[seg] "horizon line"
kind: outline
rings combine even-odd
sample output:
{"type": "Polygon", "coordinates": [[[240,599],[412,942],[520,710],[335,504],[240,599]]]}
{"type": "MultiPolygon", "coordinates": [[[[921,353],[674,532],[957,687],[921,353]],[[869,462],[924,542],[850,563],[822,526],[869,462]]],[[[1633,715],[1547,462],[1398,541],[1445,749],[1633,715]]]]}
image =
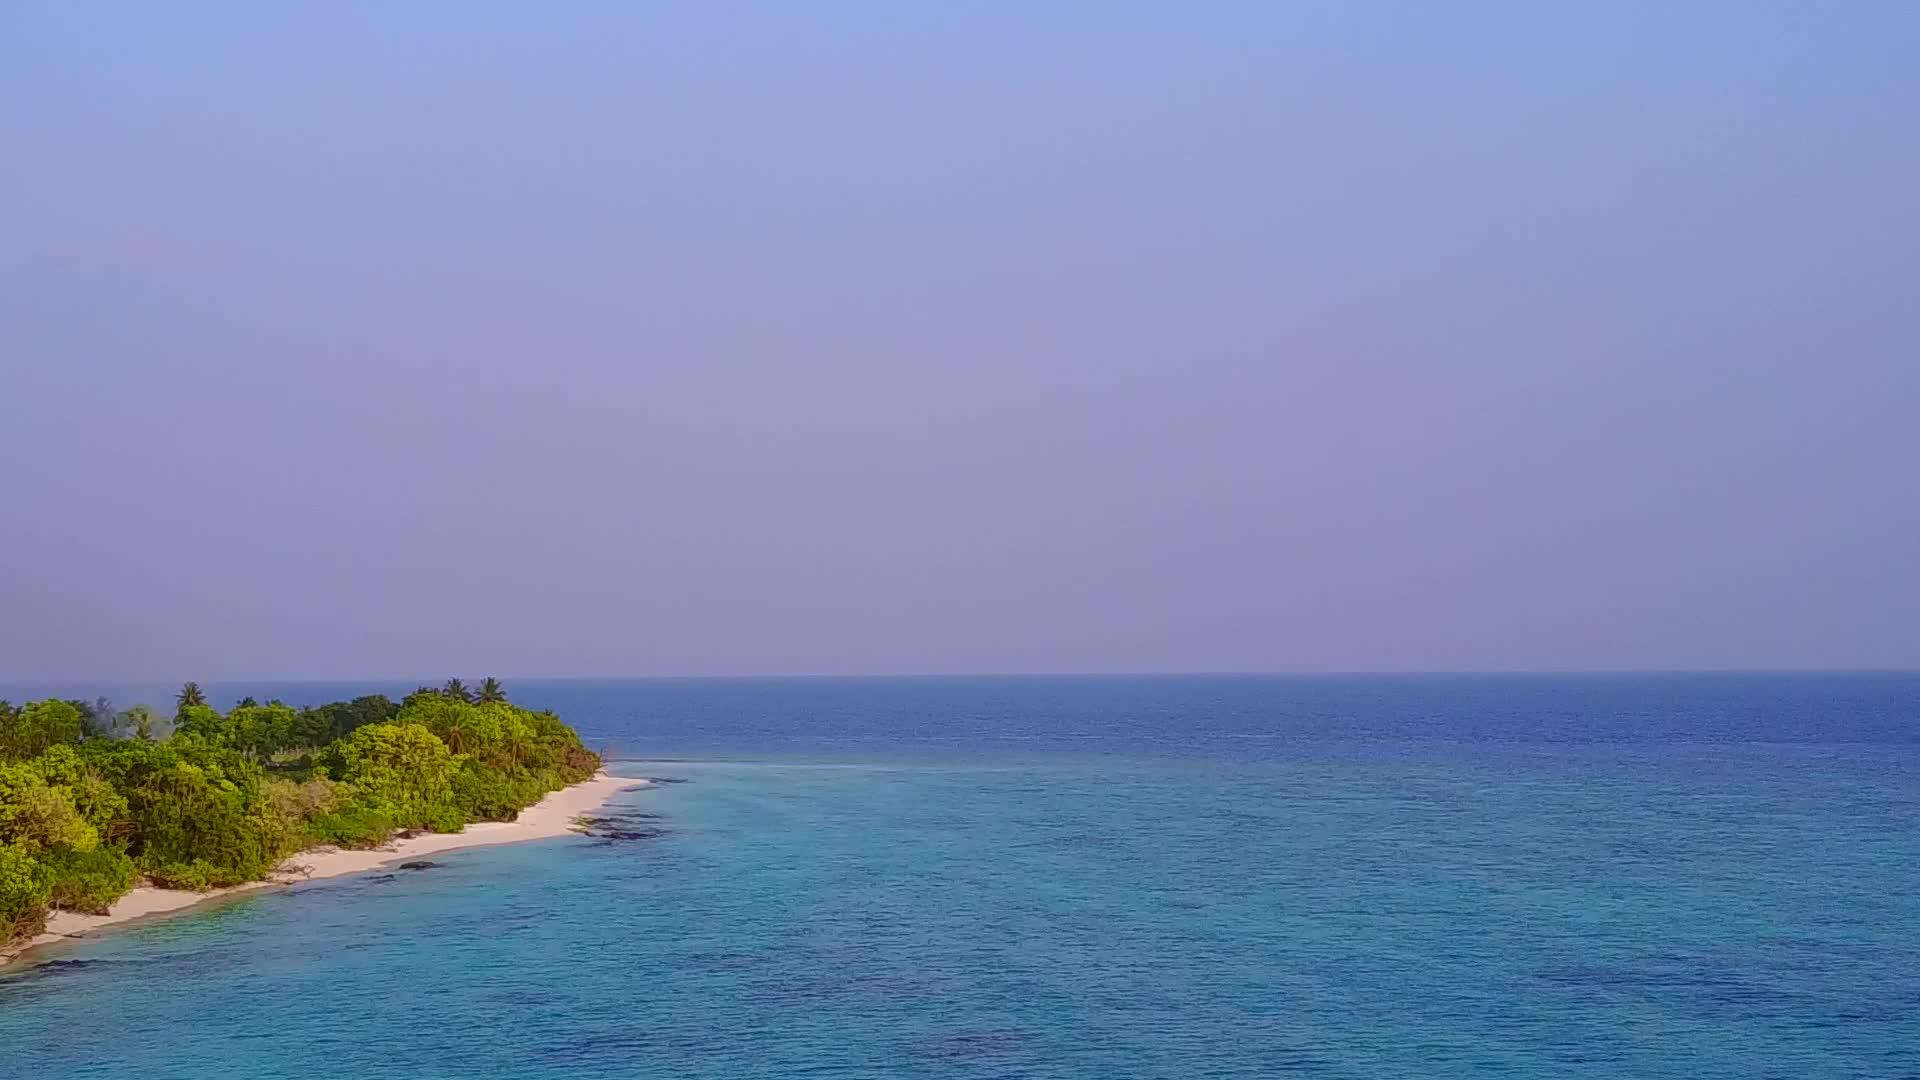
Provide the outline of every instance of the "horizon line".
{"type": "MultiPolygon", "coordinates": [[[[1866,666],[1859,667],[1489,668],[1435,668],[1216,670],[889,672],[759,672],[683,674],[630,674],[494,675],[503,682],[618,682],[766,681],[1028,679],[1289,678],[1480,677],[1780,675],[1920,675],[1920,667],[1866,666]]],[[[422,680],[420,675],[370,675],[362,676],[232,676],[182,680],[214,685],[258,683],[316,685],[414,682],[422,686],[436,685],[441,679],[422,680]]],[[[0,676],[0,685],[26,687],[71,683],[105,685],[166,684],[175,680],[163,677],[81,676],[23,678],[0,676]]]]}

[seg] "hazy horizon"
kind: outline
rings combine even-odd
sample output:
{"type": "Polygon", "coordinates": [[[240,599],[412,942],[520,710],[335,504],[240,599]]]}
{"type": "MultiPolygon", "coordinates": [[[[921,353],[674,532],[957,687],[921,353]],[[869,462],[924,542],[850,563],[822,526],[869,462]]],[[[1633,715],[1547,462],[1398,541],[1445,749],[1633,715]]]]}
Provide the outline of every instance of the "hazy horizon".
{"type": "Polygon", "coordinates": [[[1776,2],[1562,7],[1200,4],[958,10],[861,3],[785,6],[176,5],[113,12],[34,2],[0,8],[0,129],[17,163],[0,185],[0,683],[387,680],[397,671],[576,677],[1031,674],[1904,671],[1920,668],[1920,422],[1920,67],[1920,6],[1887,2],[1821,8],[1776,2]]]}
{"type": "MultiPolygon", "coordinates": [[[[774,682],[952,681],[1199,680],[1299,680],[1304,681],[1462,679],[1576,679],[1908,677],[1920,676],[1920,669],[1886,668],[1834,669],[1636,669],[1321,671],[1106,671],[815,673],[794,672],[722,673],[697,675],[631,674],[520,675],[495,672],[457,676],[471,687],[481,677],[494,676],[511,692],[515,686],[533,683],[774,682]]],[[[0,679],[0,700],[19,691],[35,691],[34,697],[106,696],[116,707],[158,703],[189,681],[208,689],[241,690],[254,694],[270,688],[338,688],[376,694],[392,688],[440,687],[447,679],[441,675],[376,674],[367,676],[318,678],[235,676],[173,680],[94,677],[28,680],[0,679]]]]}

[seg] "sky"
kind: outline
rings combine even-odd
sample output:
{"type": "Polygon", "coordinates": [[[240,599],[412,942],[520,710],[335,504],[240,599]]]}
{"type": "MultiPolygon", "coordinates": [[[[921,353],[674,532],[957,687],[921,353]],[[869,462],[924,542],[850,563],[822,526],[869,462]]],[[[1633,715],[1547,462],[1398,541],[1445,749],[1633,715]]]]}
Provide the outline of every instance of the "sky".
{"type": "Polygon", "coordinates": [[[617,675],[1920,667],[1920,5],[1902,2],[811,4],[88,4],[0,2],[0,680],[617,675]]]}

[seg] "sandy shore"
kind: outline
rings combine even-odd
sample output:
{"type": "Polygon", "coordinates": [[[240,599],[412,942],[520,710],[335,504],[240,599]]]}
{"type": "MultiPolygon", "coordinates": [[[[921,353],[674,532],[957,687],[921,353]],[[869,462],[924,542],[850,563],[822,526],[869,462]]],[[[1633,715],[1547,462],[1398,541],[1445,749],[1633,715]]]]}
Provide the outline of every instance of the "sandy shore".
{"type": "Polygon", "coordinates": [[[0,965],[39,947],[97,933],[107,927],[175,912],[225,896],[371,870],[399,862],[460,849],[566,836],[577,817],[601,807],[620,791],[646,784],[644,780],[613,776],[603,771],[591,779],[554,792],[520,813],[514,822],[478,822],[455,834],[422,834],[390,841],[378,849],[348,850],[326,847],[301,851],[281,865],[270,879],[227,889],[199,892],[142,886],[132,890],[113,905],[106,916],[56,911],[49,919],[45,932],[25,943],[0,950],[0,965]]]}

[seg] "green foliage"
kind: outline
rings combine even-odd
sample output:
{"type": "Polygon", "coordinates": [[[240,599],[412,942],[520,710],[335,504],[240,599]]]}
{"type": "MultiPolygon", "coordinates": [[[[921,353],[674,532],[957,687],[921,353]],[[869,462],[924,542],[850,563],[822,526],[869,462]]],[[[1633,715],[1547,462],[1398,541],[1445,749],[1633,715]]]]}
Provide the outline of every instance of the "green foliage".
{"type": "Polygon", "coordinates": [[[340,779],[354,789],[356,801],[385,810],[400,828],[430,828],[440,809],[451,806],[451,778],[459,766],[452,752],[429,728],[417,723],[385,723],[364,726],[336,744],[328,756],[337,763],[340,779]]]}
{"type": "Polygon", "coordinates": [[[40,862],[18,845],[0,844],[0,942],[37,934],[44,926],[51,889],[51,876],[40,862]]]}
{"type": "Polygon", "coordinates": [[[10,708],[0,715],[0,760],[21,760],[34,757],[57,745],[78,743],[85,734],[85,714],[72,702],[49,699],[30,703],[17,710],[10,708]]]}
{"type": "Polygon", "coordinates": [[[528,773],[517,776],[487,767],[470,759],[462,763],[461,771],[453,778],[452,800],[463,814],[474,820],[514,820],[520,810],[535,802],[553,787],[543,775],[528,773]]]}
{"type": "Polygon", "coordinates": [[[103,837],[110,838],[124,831],[129,809],[126,798],[110,781],[91,769],[85,769],[65,785],[67,796],[83,819],[103,837]]]}
{"type": "Polygon", "coordinates": [[[79,751],[72,745],[53,746],[40,755],[22,764],[47,784],[61,786],[71,786],[87,773],[87,769],[79,751]]]}
{"type": "Polygon", "coordinates": [[[191,707],[203,707],[207,705],[206,697],[198,684],[190,681],[184,684],[181,690],[176,696],[176,715],[191,707]]]}
{"type": "Polygon", "coordinates": [[[65,849],[47,854],[41,861],[49,880],[48,904],[54,908],[106,915],[112,903],[132,888],[136,874],[134,862],[118,847],[103,846],[84,851],[65,849]]]}
{"type": "Polygon", "coordinates": [[[245,762],[204,755],[199,763],[184,756],[140,765],[125,788],[135,835],[134,855],[141,870],[161,885],[200,888],[230,885],[261,878],[288,852],[284,830],[272,828],[275,823],[258,812],[260,774],[256,768],[249,773],[245,762]]]}
{"type": "Polygon", "coordinates": [[[291,708],[277,702],[264,705],[245,705],[237,707],[227,714],[226,723],[229,730],[229,745],[251,754],[265,756],[294,745],[293,736],[298,714],[291,708]]]}
{"type": "Polygon", "coordinates": [[[361,794],[385,798],[398,804],[409,801],[434,802],[444,797],[444,782],[453,769],[452,751],[427,728],[419,723],[402,722],[367,725],[337,744],[342,778],[356,787],[361,794]]]}
{"type": "Polygon", "coordinates": [[[383,695],[376,694],[358,697],[349,702],[335,706],[333,737],[340,738],[349,735],[360,727],[375,723],[384,723],[393,720],[398,714],[399,706],[383,695]]]}
{"type": "Polygon", "coordinates": [[[457,833],[463,830],[468,823],[468,817],[457,807],[450,802],[433,806],[421,821],[421,827],[436,833],[457,833]]]}
{"type": "Polygon", "coordinates": [[[387,808],[355,803],[316,817],[308,823],[308,833],[316,843],[329,844],[344,848],[373,848],[389,839],[398,826],[387,808]]]}
{"type": "Polygon", "coordinates": [[[160,739],[150,710],[139,707],[115,714],[109,703],[35,702],[18,708],[0,701],[0,942],[38,931],[50,906],[102,912],[142,875],[162,886],[205,890],[260,879],[298,848],[319,842],[351,847],[376,847],[399,829],[459,830],[472,820],[508,820],[550,791],[593,774],[600,762],[556,715],[513,707],[491,678],[472,696],[459,681],[411,694],[400,706],[378,694],[306,709],[247,701],[222,715],[191,682],[178,695],[173,733],[160,739]]]}
{"type": "Polygon", "coordinates": [[[116,867],[127,858],[116,849],[101,849],[99,826],[110,822],[119,804],[112,789],[90,770],[70,745],[55,745],[38,757],[17,764],[0,765],[0,944],[14,936],[36,933],[43,924],[48,905],[70,902],[92,910],[124,893],[131,883],[131,867],[120,873],[116,867]]]}
{"type": "Polygon", "coordinates": [[[426,728],[456,753],[468,752],[479,735],[474,729],[479,720],[477,707],[464,701],[438,693],[416,693],[407,697],[396,719],[395,723],[419,725],[426,728]]]}
{"type": "Polygon", "coordinates": [[[353,791],[348,785],[332,781],[323,776],[316,776],[301,782],[279,777],[268,777],[263,786],[263,796],[276,813],[294,820],[306,820],[332,811],[346,805],[352,800],[353,791]]]}
{"type": "Polygon", "coordinates": [[[152,710],[146,705],[134,705],[116,716],[115,729],[129,737],[145,741],[150,741],[157,737],[159,727],[159,723],[152,710]]]}
{"type": "Polygon", "coordinates": [[[174,731],[175,735],[188,735],[206,742],[225,745],[231,741],[234,728],[228,719],[210,707],[203,704],[180,706],[175,715],[174,731]]]}
{"type": "Polygon", "coordinates": [[[307,748],[323,746],[337,737],[333,731],[332,717],[321,709],[302,707],[292,721],[288,739],[288,747],[307,748]]]}
{"type": "Polygon", "coordinates": [[[89,849],[98,844],[98,834],[77,809],[66,788],[49,785],[32,763],[0,766],[0,842],[35,857],[60,848],[89,849]]]}
{"type": "Polygon", "coordinates": [[[291,743],[294,747],[321,748],[369,724],[389,722],[395,718],[400,707],[385,696],[376,694],[359,697],[347,702],[337,702],[300,710],[294,721],[291,743]]]}

